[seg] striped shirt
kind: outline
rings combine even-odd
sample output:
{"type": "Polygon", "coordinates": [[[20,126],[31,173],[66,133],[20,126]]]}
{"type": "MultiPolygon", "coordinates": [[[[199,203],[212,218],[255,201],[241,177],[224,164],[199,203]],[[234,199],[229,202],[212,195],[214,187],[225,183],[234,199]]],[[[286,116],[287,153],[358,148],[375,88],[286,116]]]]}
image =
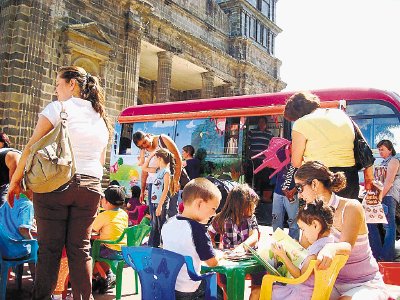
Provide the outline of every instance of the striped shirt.
{"type": "MultiPolygon", "coordinates": [[[[250,153],[251,157],[267,149],[270,141],[273,136],[273,134],[269,131],[268,130],[262,131],[257,128],[249,131],[248,136],[249,134],[249,143],[250,153]]],[[[264,157],[258,157],[261,161],[264,157]]]]}

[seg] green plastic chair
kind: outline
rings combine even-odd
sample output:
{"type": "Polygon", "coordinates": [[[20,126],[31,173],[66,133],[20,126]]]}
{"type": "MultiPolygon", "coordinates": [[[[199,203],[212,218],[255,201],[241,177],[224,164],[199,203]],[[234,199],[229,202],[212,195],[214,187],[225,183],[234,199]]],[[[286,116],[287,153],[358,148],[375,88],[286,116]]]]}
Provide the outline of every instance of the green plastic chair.
{"type": "MultiPolygon", "coordinates": [[[[151,230],[151,226],[140,224],[125,229],[122,234],[118,239],[114,240],[94,240],[92,248],[93,269],[96,262],[105,262],[109,264],[112,270],[116,276],[116,298],[117,300],[121,299],[122,275],[123,269],[125,262],[123,258],[119,260],[114,260],[103,258],[99,256],[100,252],[100,244],[117,244],[123,239],[126,234],[127,238],[127,246],[140,246],[144,238],[149,234],[151,230]]],[[[138,275],[135,271],[135,295],[138,294],[138,275]]]]}

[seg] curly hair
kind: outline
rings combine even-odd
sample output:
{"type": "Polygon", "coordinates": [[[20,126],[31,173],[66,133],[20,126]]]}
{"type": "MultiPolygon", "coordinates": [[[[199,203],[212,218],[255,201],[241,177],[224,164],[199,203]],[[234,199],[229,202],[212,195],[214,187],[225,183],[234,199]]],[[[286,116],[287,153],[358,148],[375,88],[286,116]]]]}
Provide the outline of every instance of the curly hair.
{"type": "Polygon", "coordinates": [[[285,108],[284,112],[284,116],[287,120],[291,121],[295,121],[300,118],[312,112],[316,109],[320,107],[320,100],[318,96],[308,92],[297,92],[287,99],[285,108]]]}

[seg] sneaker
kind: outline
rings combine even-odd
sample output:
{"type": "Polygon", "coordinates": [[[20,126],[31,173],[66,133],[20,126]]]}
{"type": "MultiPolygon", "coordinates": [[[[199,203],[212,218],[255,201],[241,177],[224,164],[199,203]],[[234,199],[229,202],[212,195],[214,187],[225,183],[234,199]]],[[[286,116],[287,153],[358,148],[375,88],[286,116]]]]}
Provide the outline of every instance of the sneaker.
{"type": "Polygon", "coordinates": [[[64,300],[73,300],[73,294],[71,293],[72,294],[68,294],[64,300]]]}
{"type": "Polygon", "coordinates": [[[92,293],[96,292],[100,287],[101,286],[100,282],[101,276],[98,275],[96,276],[92,279],[92,293]]]}
{"type": "Polygon", "coordinates": [[[62,294],[58,294],[60,295],[53,295],[51,296],[51,300],[62,300],[62,294]]]}
{"type": "Polygon", "coordinates": [[[104,294],[110,289],[114,288],[116,284],[116,277],[113,273],[109,273],[106,278],[101,278],[100,281],[99,293],[104,294]]]}

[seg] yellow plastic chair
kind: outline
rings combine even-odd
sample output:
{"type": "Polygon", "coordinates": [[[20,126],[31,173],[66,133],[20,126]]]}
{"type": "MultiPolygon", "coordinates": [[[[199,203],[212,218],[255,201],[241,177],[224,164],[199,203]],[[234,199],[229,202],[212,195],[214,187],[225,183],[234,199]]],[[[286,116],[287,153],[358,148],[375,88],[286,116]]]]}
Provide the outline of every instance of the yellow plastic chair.
{"type": "Polygon", "coordinates": [[[346,264],[348,257],[347,255],[336,255],[333,260],[332,264],[328,269],[324,270],[318,270],[316,267],[316,260],[311,260],[309,266],[304,274],[297,278],[289,278],[276,276],[267,274],[263,278],[261,289],[260,300],[268,300],[272,299],[272,287],[274,282],[278,282],[290,284],[299,284],[305,282],[314,271],[315,278],[314,281],[314,288],[311,300],[328,300],[332,291],[335,282],[339,272],[344,265],[346,264]]]}

